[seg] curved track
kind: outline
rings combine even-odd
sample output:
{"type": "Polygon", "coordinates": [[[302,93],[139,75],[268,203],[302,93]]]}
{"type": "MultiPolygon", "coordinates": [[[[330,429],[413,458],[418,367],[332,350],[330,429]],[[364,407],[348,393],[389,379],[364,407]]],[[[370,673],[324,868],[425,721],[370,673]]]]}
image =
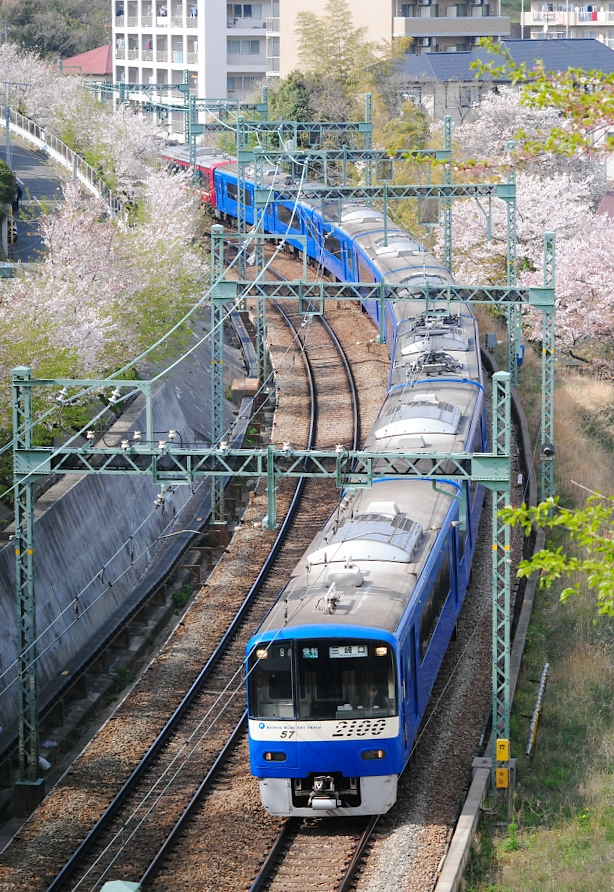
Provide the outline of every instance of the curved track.
{"type": "MultiPolygon", "coordinates": [[[[167,850],[166,836],[175,836],[213,779],[221,763],[218,754],[239,734],[244,710],[242,668],[246,641],[269,610],[285,577],[332,506],[330,496],[325,499],[321,483],[308,482],[294,502],[271,556],[225,635],[156,740],[101,818],[49,887],[49,891],[72,888],[92,889],[103,880],[120,876],[127,879],[138,878],[151,860],[151,853],[159,849],[167,850]],[[309,524],[299,523],[300,531],[292,535],[288,549],[283,543],[301,498],[301,509],[310,519],[309,524]],[[192,808],[184,809],[192,798],[192,808]]],[[[339,382],[339,344],[329,328],[318,324],[305,328],[302,339],[318,368],[314,384],[320,416],[325,420],[318,425],[317,445],[325,447],[337,442],[347,443],[353,426],[354,443],[358,438],[355,390],[347,361],[342,366],[349,398],[341,393],[339,382]],[[337,405],[337,412],[331,412],[331,405],[337,405]]],[[[316,416],[312,415],[312,438],[316,427],[316,416]]]]}

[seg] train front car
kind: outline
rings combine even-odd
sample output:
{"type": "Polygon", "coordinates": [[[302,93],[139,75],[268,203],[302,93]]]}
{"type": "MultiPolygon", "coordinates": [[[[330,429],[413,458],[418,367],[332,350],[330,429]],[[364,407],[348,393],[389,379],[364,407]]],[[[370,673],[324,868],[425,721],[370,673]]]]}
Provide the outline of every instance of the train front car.
{"type": "MultiPolygon", "coordinates": [[[[289,627],[270,637],[266,634],[253,642],[248,662],[250,755],[252,771],[259,779],[262,803],[269,814],[304,816],[383,813],[396,801],[396,782],[400,757],[396,673],[393,637],[365,628],[343,627],[338,621],[344,598],[343,586],[335,587],[336,595],[330,587],[321,595],[304,597],[310,622],[307,626],[303,617],[298,628],[289,627]],[[319,612],[323,623],[314,622],[314,610],[319,612]]],[[[289,609],[302,614],[301,596],[296,587],[289,597],[289,609]]],[[[313,577],[329,575],[314,568],[313,577]]],[[[345,597],[356,597],[346,590],[345,597]]]]}

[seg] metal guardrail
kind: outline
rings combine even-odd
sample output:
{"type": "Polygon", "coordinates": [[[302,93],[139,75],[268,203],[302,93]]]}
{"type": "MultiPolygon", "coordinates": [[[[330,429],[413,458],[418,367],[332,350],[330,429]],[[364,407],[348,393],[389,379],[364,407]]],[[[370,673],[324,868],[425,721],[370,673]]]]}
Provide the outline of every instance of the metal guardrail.
{"type": "MultiPolygon", "coordinates": [[[[74,151],[57,137],[30,119],[22,115],[14,109],[10,109],[10,130],[14,133],[46,152],[51,158],[66,168],[70,170],[74,178],[84,185],[92,194],[104,201],[113,214],[117,214],[121,209],[121,204],[110,189],[106,185],[98,172],[74,151]]],[[[6,127],[6,108],[2,107],[0,122],[0,127],[6,127]]]]}

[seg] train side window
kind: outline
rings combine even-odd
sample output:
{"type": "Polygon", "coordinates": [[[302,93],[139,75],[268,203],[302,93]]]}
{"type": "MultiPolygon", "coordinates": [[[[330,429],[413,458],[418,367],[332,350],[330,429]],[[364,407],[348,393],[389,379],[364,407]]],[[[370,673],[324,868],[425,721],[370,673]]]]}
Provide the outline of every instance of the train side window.
{"type": "Polygon", "coordinates": [[[412,627],[410,632],[411,650],[411,659],[409,669],[411,676],[411,687],[413,703],[413,718],[415,724],[418,719],[419,712],[417,677],[418,663],[416,657],[416,646],[415,627],[412,627]]]}
{"type": "Polygon", "coordinates": [[[446,601],[450,592],[451,582],[451,574],[449,548],[450,543],[446,542],[444,556],[430,593],[422,611],[419,626],[421,661],[424,661],[431,640],[446,601]]]}
{"type": "MultiPolygon", "coordinates": [[[[226,190],[228,198],[236,202],[239,200],[238,189],[238,185],[235,183],[230,181],[226,181],[226,190]]],[[[251,191],[247,188],[245,190],[245,202],[246,206],[251,207],[253,204],[253,196],[251,191]]]]}
{"type": "Polygon", "coordinates": [[[340,240],[332,234],[326,234],[324,240],[324,246],[325,250],[334,256],[340,258],[342,257],[342,248],[340,240]]]}
{"type": "Polygon", "coordinates": [[[299,225],[298,212],[293,212],[293,208],[281,203],[277,203],[277,217],[279,222],[284,225],[299,231],[299,225]]]}
{"type": "Polygon", "coordinates": [[[359,281],[362,282],[373,283],[375,280],[375,276],[372,270],[364,260],[360,254],[357,254],[358,264],[359,277],[359,281]]]}

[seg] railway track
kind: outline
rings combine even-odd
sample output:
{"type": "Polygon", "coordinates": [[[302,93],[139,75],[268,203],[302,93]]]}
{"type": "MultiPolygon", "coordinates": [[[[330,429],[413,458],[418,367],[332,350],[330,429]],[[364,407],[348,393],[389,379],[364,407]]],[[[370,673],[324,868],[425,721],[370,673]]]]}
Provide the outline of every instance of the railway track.
{"type": "Polygon", "coordinates": [[[249,892],[308,892],[312,889],[321,892],[346,892],[350,889],[358,868],[366,853],[379,816],[373,816],[367,819],[289,819],[283,826],[277,839],[251,887],[249,892]]]}
{"type": "MultiPolygon", "coordinates": [[[[50,885],[48,890],[93,889],[104,880],[113,878],[138,879],[147,869],[153,851],[169,849],[165,839],[176,837],[198,801],[207,791],[222,763],[218,756],[228,742],[239,737],[244,712],[242,667],[246,641],[271,607],[286,576],[331,509],[338,494],[328,485],[313,481],[305,483],[301,497],[301,515],[310,518],[307,523],[301,521],[286,545],[282,543],[267,563],[228,631],[152,746],[95,826],[50,885]],[[193,802],[191,809],[184,809],[190,798],[193,802]]],[[[315,357],[314,387],[322,422],[312,417],[312,430],[317,427],[316,444],[325,448],[338,441],[350,445],[357,440],[358,430],[355,390],[347,362],[339,363],[340,346],[327,326],[319,324],[302,329],[302,341],[315,357]],[[340,376],[345,379],[345,387],[340,387],[340,376]]]]}

